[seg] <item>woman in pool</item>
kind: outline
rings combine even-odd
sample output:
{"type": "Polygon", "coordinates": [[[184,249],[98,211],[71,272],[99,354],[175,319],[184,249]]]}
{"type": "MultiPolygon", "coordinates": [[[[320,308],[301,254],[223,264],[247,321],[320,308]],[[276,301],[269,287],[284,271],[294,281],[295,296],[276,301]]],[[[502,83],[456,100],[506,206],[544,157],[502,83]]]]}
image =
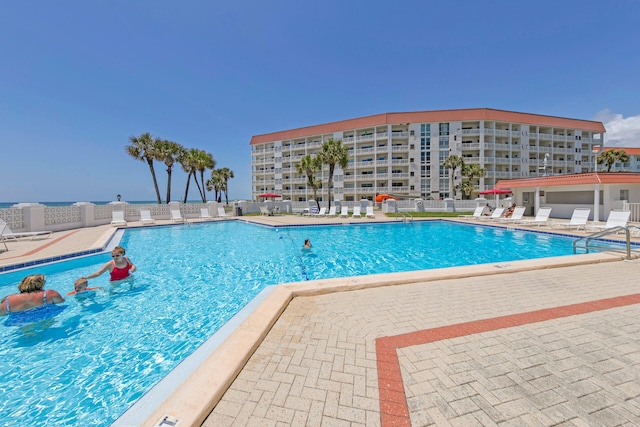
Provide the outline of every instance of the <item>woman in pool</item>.
{"type": "Polygon", "coordinates": [[[57,304],[65,301],[63,297],[55,290],[45,290],[44,286],[46,282],[45,275],[37,274],[24,277],[18,287],[20,293],[6,296],[0,301],[0,315],[6,315],[10,313],[24,312],[30,309],[43,307],[49,304],[57,304]]]}
{"type": "Polygon", "coordinates": [[[311,249],[312,245],[310,241],[310,239],[306,239],[304,242],[303,250],[304,249],[311,249]]]}
{"type": "Polygon", "coordinates": [[[111,255],[113,259],[103,265],[101,269],[83,278],[86,279],[94,278],[109,270],[110,273],[110,281],[115,281],[122,280],[130,276],[130,273],[136,272],[136,267],[125,254],[125,249],[120,246],[116,246],[112,251],[111,255]]]}

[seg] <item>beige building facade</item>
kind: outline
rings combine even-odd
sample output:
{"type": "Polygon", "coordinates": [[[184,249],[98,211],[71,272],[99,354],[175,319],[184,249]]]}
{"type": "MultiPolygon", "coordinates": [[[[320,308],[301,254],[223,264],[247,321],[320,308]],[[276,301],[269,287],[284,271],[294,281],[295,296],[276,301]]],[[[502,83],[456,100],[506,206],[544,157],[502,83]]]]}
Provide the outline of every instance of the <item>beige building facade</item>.
{"type": "MultiPolygon", "coordinates": [[[[286,200],[305,201],[313,198],[313,192],[307,185],[305,176],[297,173],[297,166],[305,155],[315,155],[320,151],[322,144],[330,139],[341,140],[349,154],[349,163],[345,169],[335,168],[333,193],[336,201],[355,201],[365,198],[373,201],[376,194],[389,194],[402,198],[440,199],[449,197],[462,198],[461,191],[451,192],[450,170],[441,166],[448,156],[460,155],[466,163],[480,165],[486,172],[484,176],[473,181],[475,192],[492,188],[499,180],[542,176],[546,174],[566,174],[592,172],[594,167],[594,146],[604,146],[605,127],[599,122],[483,108],[381,114],[255,136],[251,138],[252,196],[255,201],[259,194],[271,192],[279,194],[286,200]]],[[[325,166],[318,176],[326,187],[329,167],[325,166]]],[[[453,183],[457,186],[463,178],[459,169],[455,173],[453,183]]],[[[325,187],[318,193],[327,196],[325,187]]]]}

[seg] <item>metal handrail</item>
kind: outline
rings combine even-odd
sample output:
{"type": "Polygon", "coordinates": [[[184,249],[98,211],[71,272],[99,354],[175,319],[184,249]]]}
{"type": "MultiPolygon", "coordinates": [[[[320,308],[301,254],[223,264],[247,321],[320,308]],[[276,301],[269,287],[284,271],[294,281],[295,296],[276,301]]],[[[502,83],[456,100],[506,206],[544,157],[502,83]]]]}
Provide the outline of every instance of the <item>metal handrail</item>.
{"type": "Polygon", "coordinates": [[[636,228],[640,233],[640,227],[632,225],[626,227],[622,226],[618,226],[610,228],[591,234],[588,236],[577,238],[573,243],[573,253],[576,254],[578,245],[580,242],[584,242],[584,248],[587,254],[591,248],[593,250],[605,249],[612,250],[612,246],[607,246],[600,244],[590,244],[593,240],[601,238],[605,236],[618,233],[624,230],[625,234],[626,259],[631,260],[631,228],[636,228]]]}

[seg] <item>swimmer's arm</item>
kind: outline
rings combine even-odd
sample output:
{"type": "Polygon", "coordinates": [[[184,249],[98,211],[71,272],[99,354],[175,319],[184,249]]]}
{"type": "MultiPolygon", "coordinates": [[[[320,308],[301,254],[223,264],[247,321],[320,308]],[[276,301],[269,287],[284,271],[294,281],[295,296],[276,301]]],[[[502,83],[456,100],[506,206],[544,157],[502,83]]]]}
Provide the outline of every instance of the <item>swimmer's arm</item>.
{"type": "Polygon", "coordinates": [[[55,304],[56,303],[61,303],[65,301],[65,300],[58,292],[53,290],[49,290],[48,292],[47,290],[47,297],[50,302],[55,304]]]}
{"type": "Polygon", "coordinates": [[[83,278],[88,279],[94,278],[99,276],[109,269],[111,267],[112,263],[113,262],[107,262],[97,271],[83,278]]]}
{"type": "Polygon", "coordinates": [[[131,272],[129,273],[132,273],[136,271],[136,267],[127,256],[126,258],[127,262],[129,263],[131,267],[129,271],[131,272]]]}

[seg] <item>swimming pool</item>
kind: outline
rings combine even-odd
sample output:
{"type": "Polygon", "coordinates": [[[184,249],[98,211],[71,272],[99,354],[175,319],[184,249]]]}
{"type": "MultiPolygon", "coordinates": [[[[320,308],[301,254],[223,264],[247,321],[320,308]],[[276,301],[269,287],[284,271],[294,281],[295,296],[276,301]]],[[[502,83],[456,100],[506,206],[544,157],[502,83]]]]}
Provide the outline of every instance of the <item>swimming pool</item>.
{"type": "MultiPolygon", "coordinates": [[[[138,269],[134,278],[117,284],[108,284],[106,275],[91,281],[91,286],[104,286],[106,291],[67,299],[66,309],[53,319],[18,327],[0,327],[5,344],[0,351],[0,361],[6,369],[0,384],[5,396],[0,408],[5,423],[24,425],[108,425],[220,327],[267,285],[324,278],[404,271],[572,254],[571,239],[542,234],[442,221],[432,221],[410,225],[392,224],[272,228],[229,221],[198,225],[131,229],[124,234],[122,244],[138,269]],[[300,249],[305,238],[311,238],[314,247],[309,251],[300,249]]],[[[71,290],[74,279],[94,271],[110,258],[104,254],[23,271],[0,275],[0,296],[15,292],[17,283],[23,276],[37,272],[47,274],[47,286],[64,294],[71,290]]]]}

